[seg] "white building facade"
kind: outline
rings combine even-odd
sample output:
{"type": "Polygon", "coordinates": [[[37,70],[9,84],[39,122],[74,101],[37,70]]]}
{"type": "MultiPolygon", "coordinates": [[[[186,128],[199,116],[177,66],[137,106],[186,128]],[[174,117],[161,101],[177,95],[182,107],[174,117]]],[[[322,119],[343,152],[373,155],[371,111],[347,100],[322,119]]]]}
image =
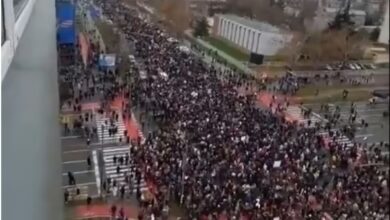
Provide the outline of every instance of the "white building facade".
{"type": "Polygon", "coordinates": [[[277,28],[270,25],[258,22],[233,15],[216,15],[215,17],[213,29],[213,35],[228,40],[237,46],[252,53],[260,54],[266,56],[272,56],[278,53],[292,38],[292,34],[283,33],[277,28]]]}
{"type": "Polygon", "coordinates": [[[386,10],[384,15],[382,24],[379,37],[378,40],[379,43],[388,44],[389,44],[389,3],[387,0],[386,6],[386,10]]]}

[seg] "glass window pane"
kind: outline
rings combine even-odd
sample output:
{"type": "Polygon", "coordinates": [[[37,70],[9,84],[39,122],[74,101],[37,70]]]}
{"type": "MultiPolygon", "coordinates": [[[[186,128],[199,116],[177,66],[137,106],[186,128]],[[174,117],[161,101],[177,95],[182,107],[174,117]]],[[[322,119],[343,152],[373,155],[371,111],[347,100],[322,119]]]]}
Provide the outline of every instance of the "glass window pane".
{"type": "Polygon", "coordinates": [[[16,20],[19,16],[22,10],[25,6],[28,1],[29,0],[13,0],[14,10],[16,20]]]}

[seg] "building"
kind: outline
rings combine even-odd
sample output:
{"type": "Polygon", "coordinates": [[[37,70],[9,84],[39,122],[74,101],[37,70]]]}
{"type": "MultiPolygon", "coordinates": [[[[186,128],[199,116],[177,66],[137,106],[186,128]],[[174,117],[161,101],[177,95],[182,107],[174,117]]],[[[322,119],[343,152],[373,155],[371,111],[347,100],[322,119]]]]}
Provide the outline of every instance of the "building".
{"type": "Polygon", "coordinates": [[[201,17],[213,16],[214,14],[219,13],[223,13],[226,9],[227,4],[227,0],[189,0],[189,6],[191,10],[195,15],[199,15],[201,17]]]}
{"type": "Polygon", "coordinates": [[[388,1],[386,5],[386,10],[384,14],[383,22],[382,22],[380,34],[378,40],[379,43],[388,44],[389,44],[389,8],[388,1]]]}
{"type": "Polygon", "coordinates": [[[214,25],[212,31],[213,35],[218,37],[223,38],[228,40],[237,46],[252,53],[265,56],[272,56],[277,54],[280,49],[284,48],[287,42],[288,42],[292,39],[292,35],[288,33],[284,33],[281,29],[268,24],[248,19],[234,15],[215,15],[214,25]]]}
{"type": "Polygon", "coordinates": [[[55,1],[49,0],[23,0],[19,1],[2,1],[2,31],[3,35],[1,48],[2,62],[1,94],[2,104],[1,139],[2,193],[2,219],[37,219],[42,220],[65,219],[64,212],[62,184],[61,151],[59,124],[59,104],[57,58],[56,35],[56,20],[55,1]],[[16,99],[16,94],[20,94],[16,99]]]}
{"type": "MultiPolygon", "coordinates": [[[[364,26],[366,19],[366,13],[364,10],[360,10],[350,9],[349,12],[351,20],[354,24],[355,25],[361,27],[359,26],[364,26]]],[[[325,8],[325,18],[331,22],[336,16],[340,9],[338,8],[331,8],[327,7],[329,8],[325,8]]]]}

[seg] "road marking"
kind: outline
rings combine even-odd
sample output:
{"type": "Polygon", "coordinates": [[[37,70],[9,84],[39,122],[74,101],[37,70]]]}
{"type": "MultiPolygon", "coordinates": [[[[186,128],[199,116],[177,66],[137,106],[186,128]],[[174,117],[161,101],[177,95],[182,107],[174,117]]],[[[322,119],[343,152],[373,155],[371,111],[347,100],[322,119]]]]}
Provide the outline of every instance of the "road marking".
{"type": "Polygon", "coordinates": [[[96,182],[89,182],[85,183],[82,183],[74,185],[66,185],[61,187],[65,189],[66,188],[78,187],[83,186],[87,186],[96,184],[96,182]]]}
{"type": "MultiPolygon", "coordinates": [[[[87,145],[85,144],[74,144],[70,145],[66,144],[62,146],[65,147],[87,147],[87,145]]],[[[99,146],[102,144],[100,143],[91,143],[90,146],[99,146]]]]}
{"type": "MultiPolygon", "coordinates": [[[[85,174],[93,172],[92,170],[86,170],[82,171],[80,171],[70,172],[75,175],[85,174]]],[[[64,176],[68,175],[67,171],[66,173],[62,173],[63,177],[64,176]]]]}
{"type": "MultiPolygon", "coordinates": [[[[114,147],[112,148],[105,148],[104,151],[107,152],[112,152],[119,151],[123,152],[123,148],[118,148],[114,147]]],[[[127,147],[130,151],[130,146],[124,146],[125,149],[127,147]]]]}
{"type": "Polygon", "coordinates": [[[375,136],[373,134],[358,134],[360,135],[355,135],[355,139],[356,138],[368,137],[375,136]]]}
{"type": "Polygon", "coordinates": [[[82,136],[62,136],[61,139],[74,139],[79,138],[82,136]]]}
{"type": "Polygon", "coordinates": [[[93,152],[93,155],[94,167],[96,182],[97,189],[98,191],[98,195],[101,195],[101,191],[100,186],[101,184],[100,175],[98,162],[97,153],[95,149],[93,152]]]}
{"type": "Polygon", "coordinates": [[[62,163],[65,164],[70,164],[79,163],[83,163],[86,161],[84,160],[74,160],[72,161],[67,161],[62,163]]]}
{"type": "Polygon", "coordinates": [[[88,149],[84,149],[86,150],[78,150],[64,151],[62,152],[63,154],[72,153],[87,152],[90,150],[88,149]]]}

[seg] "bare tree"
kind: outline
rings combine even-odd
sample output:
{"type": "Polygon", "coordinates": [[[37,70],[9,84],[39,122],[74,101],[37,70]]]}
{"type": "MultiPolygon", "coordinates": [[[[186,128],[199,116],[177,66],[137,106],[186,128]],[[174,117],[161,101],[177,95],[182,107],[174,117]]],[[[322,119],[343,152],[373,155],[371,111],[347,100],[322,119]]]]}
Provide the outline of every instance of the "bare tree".
{"type": "Polygon", "coordinates": [[[159,12],[170,25],[173,30],[178,34],[181,35],[187,28],[188,30],[191,20],[191,15],[186,1],[180,0],[162,0],[157,4],[159,4],[157,8],[159,12]]]}
{"type": "Polygon", "coordinates": [[[313,19],[315,17],[317,9],[318,9],[318,1],[312,0],[303,0],[302,2],[302,6],[300,16],[301,17],[304,19],[313,19]]]}
{"type": "Polygon", "coordinates": [[[294,66],[301,52],[302,48],[302,43],[304,39],[304,35],[300,32],[296,32],[292,33],[292,38],[286,46],[280,50],[276,56],[278,57],[280,61],[284,61],[285,62],[290,66],[294,66]]]}
{"type": "Polygon", "coordinates": [[[303,44],[301,49],[301,53],[309,57],[309,62],[324,62],[339,61],[343,61],[351,59],[362,59],[364,49],[367,45],[369,43],[367,34],[358,32],[354,33],[347,29],[342,29],[340,30],[332,30],[324,32],[311,34],[303,44]]]}

